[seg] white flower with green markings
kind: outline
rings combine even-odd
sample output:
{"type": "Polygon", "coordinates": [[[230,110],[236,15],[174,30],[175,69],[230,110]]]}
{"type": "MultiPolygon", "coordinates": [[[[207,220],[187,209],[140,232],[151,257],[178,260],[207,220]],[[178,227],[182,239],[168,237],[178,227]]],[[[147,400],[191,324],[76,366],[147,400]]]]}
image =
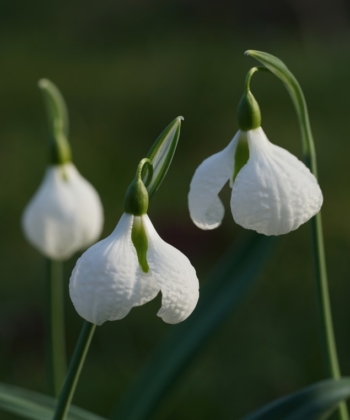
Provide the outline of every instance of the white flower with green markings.
{"type": "Polygon", "coordinates": [[[178,117],[167,126],[157,139],[147,155],[139,164],[135,179],[128,188],[124,202],[125,212],[111,235],[88,249],[77,262],[70,279],[70,295],[77,312],[86,320],[94,324],[100,325],[107,321],[119,320],[125,317],[133,307],[142,305],[156,297],[160,291],[162,295],[162,306],[157,315],[169,324],[175,324],[185,320],[193,312],[199,297],[199,284],[195,270],[186,256],[160,238],[147,215],[149,198],[157,191],[165,176],[173,158],[179,138],[182,117],[178,117]]]}
{"type": "Polygon", "coordinates": [[[266,235],[278,235],[285,234],[296,229],[316,214],[322,206],[323,198],[321,190],[315,177],[305,165],[288,151],[271,143],[266,136],[261,126],[261,119],[259,106],[249,89],[249,77],[247,89],[240,102],[238,116],[240,129],[226,148],[203,161],[196,171],[190,185],[189,198],[189,209],[192,220],[200,229],[214,229],[220,225],[224,215],[224,207],[218,195],[228,180],[232,189],[231,200],[231,209],[234,220],[240,225],[247,229],[251,229],[266,235]]]}

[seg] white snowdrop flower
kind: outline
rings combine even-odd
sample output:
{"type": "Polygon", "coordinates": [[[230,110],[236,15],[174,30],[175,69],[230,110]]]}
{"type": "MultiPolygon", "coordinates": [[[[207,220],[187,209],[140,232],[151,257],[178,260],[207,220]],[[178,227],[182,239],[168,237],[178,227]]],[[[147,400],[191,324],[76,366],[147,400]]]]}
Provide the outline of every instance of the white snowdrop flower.
{"type": "Polygon", "coordinates": [[[98,194],[92,185],[84,178],[80,174],[72,162],[59,165],[50,165],[47,169],[43,180],[39,188],[25,209],[22,219],[22,227],[27,240],[45,256],[55,260],[64,260],[69,258],[77,251],[85,249],[98,239],[103,227],[103,208],[98,194]]]}
{"type": "Polygon", "coordinates": [[[162,296],[162,306],[157,315],[169,324],[176,324],[186,319],[193,312],[199,297],[199,285],[195,270],[186,256],[160,238],[147,215],[148,203],[148,193],[141,179],[142,168],[145,163],[150,164],[149,159],[143,159],[139,165],[136,178],[127,191],[125,202],[125,211],[114,231],[110,236],[94,245],[85,252],[77,262],[70,279],[70,295],[76,310],[83,318],[92,323],[100,325],[107,321],[119,320],[125,317],[133,307],[142,305],[153,299],[161,290],[162,296]]]}
{"type": "Polygon", "coordinates": [[[192,220],[200,229],[213,229],[220,225],[224,215],[224,207],[218,194],[228,180],[232,189],[231,202],[231,210],[235,222],[247,229],[251,229],[266,235],[281,235],[296,229],[316,214],[322,206],[323,198],[321,190],[315,177],[303,163],[288,151],[271,143],[266,136],[260,125],[261,121],[259,106],[250,91],[246,91],[240,103],[238,117],[240,129],[226,148],[203,161],[196,171],[190,184],[189,199],[189,209],[192,220]]]}
{"type": "Polygon", "coordinates": [[[47,111],[50,133],[50,164],[47,169],[43,180],[39,188],[25,209],[22,218],[22,226],[26,239],[45,256],[55,260],[64,260],[69,258],[76,252],[87,248],[98,239],[102,231],[104,219],[102,205],[98,194],[92,185],[84,178],[80,174],[72,162],[70,146],[68,140],[68,112],[63,98],[57,87],[50,81],[42,78],[39,82],[39,86],[43,93],[47,111]]]}

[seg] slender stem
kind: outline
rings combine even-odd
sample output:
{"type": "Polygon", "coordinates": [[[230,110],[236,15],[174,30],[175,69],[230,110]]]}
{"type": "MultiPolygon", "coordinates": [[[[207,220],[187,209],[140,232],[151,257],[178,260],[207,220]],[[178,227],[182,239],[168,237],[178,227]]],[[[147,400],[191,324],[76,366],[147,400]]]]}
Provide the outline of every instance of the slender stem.
{"type": "MultiPolygon", "coordinates": [[[[312,249],[314,260],[316,285],[317,295],[320,311],[322,337],[327,373],[331,378],[338,379],[341,377],[338,359],[333,325],[329,292],[326,265],[321,213],[320,212],[310,220],[312,249]]],[[[280,59],[269,54],[262,52],[249,50],[245,53],[254,57],[263,64],[276,76],[282,80],[290,95],[296,110],[301,132],[304,161],[317,179],[317,165],[316,152],[310,124],[306,101],[302,90],[296,78],[280,59]]],[[[346,402],[342,402],[337,410],[336,415],[339,420],[349,420],[346,402]]]]}
{"type": "MultiPolygon", "coordinates": [[[[317,295],[320,313],[323,348],[325,363],[326,363],[327,375],[334,379],[339,379],[341,375],[340,371],[335,338],[332,316],[327,273],[321,211],[317,215],[310,220],[312,252],[313,254],[317,295]]],[[[293,75],[291,81],[295,94],[295,99],[299,106],[298,118],[302,136],[302,141],[304,160],[307,165],[313,174],[317,177],[317,163],[316,152],[310,124],[306,102],[301,87],[293,75]]],[[[342,402],[339,407],[335,415],[339,420],[349,420],[348,412],[346,402],[342,402]]]]}
{"type": "MultiPolygon", "coordinates": [[[[322,335],[322,340],[324,344],[324,358],[326,362],[327,375],[335,379],[340,379],[341,377],[340,369],[338,360],[336,344],[333,325],[331,307],[329,293],[325,254],[321,213],[319,213],[310,221],[311,231],[311,237],[315,270],[316,274],[316,287],[320,311],[321,320],[323,328],[321,329],[322,335]]],[[[340,404],[334,417],[340,420],[348,420],[349,418],[346,402],[345,401],[340,404]]]]}
{"type": "Polygon", "coordinates": [[[47,346],[47,357],[49,378],[50,390],[52,394],[56,397],[58,396],[63,383],[66,372],[66,360],[65,337],[64,318],[63,265],[61,262],[48,259],[47,262],[48,306],[47,346]]]}
{"type": "Polygon", "coordinates": [[[55,413],[53,420],[65,420],[67,416],[68,412],[79,378],[95,329],[96,325],[92,324],[85,320],[71,360],[66,378],[60,395],[58,401],[55,413]]]}

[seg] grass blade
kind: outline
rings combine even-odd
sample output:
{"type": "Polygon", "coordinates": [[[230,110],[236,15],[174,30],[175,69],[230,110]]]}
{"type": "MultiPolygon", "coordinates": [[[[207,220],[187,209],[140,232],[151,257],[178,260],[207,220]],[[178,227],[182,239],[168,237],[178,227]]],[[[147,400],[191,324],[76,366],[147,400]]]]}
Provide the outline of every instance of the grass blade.
{"type": "MultiPolygon", "coordinates": [[[[2,411],[16,415],[23,419],[36,420],[48,420],[53,418],[55,406],[57,402],[55,398],[35,392],[26,390],[18,387],[2,383],[0,383],[0,411],[2,411]]],[[[106,420],[104,418],[77,407],[73,406],[69,410],[68,420],[106,420]]]]}
{"type": "Polygon", "coordinates": [[[350,396],[350,379],[345,378],[338,380],[327,380],[319,382],[290,395],[277,400],[263,407],[257,411],[245,417],[241,420],[319,420],[328,418],[337,407],[340,402],[350,396]]]}

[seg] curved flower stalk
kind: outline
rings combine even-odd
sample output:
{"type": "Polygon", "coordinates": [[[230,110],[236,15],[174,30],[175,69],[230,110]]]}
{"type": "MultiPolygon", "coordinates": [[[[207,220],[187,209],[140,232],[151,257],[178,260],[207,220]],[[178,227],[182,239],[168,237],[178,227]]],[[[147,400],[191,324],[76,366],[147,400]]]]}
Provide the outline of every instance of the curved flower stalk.
{"type": "Polygon", "coordinates": [[[67,138],[66,112],[60,112],[57,107],[63,100],[56,87],[47,80],[40,80],[39,85],[45,94],[45,98],[48,105],[51,127],[51,140],[50,145],[51,163],[47,169],[42,183],[23,213],[22,222],[23,231],[28,241],[44,255],[55,260],[66,260],[79,250],[85,249],[97,240],[101,233],[103,226],[103,208],[98,194],[92,185],[82,177],[72,162],[70,148],[67,138]]]}
{"type": "Polygon", "coordinates": [[[259,106],[249,89],[249,81],[256,68],[247,75],[246,90],[239,105],[238,116],[240,129],[226,148],[220,152],[206,159],[197,169],[190,184],[189,201],[189,208],[191,217],[195,224],[202,229],[214,229],[220,225],[224,215],[224,207],[218,194],[228,180],[232,189],[231,202],[231,209],[234,220],[240,225],[247,229],[251,229],[266,235],[281,235],[296,229],[316,214],[321,208],[323,201],[322,193],[315,177],[303,163],[288,151],[271,143],[266,136],[261,126],[261,119],[259,106]]]}
{"type": "Polygon", "coordinates": [[[70,295],[77,312],[85,319],[94,324],[100,325],[107,321],[119,320],[125,317],[133,307],[142,305],[151,300],[161,291],[162,295],[162,306],[157,315],[161,317],[166,323],[175,324],[186,319],[193,311],[197,303],[199,295],[199,286],[195,270],[186,256],[160,238],[147,215],[148,203],[148,195],[147,190],[141,179],[142,169],[145,164],[152,168],[150,159],[143,159],[139,165],[135,179],[128,189],[125,200],[125,211],[113,233],[87,250],[78,261],[73,271],[70,281],[70,295]]]}

